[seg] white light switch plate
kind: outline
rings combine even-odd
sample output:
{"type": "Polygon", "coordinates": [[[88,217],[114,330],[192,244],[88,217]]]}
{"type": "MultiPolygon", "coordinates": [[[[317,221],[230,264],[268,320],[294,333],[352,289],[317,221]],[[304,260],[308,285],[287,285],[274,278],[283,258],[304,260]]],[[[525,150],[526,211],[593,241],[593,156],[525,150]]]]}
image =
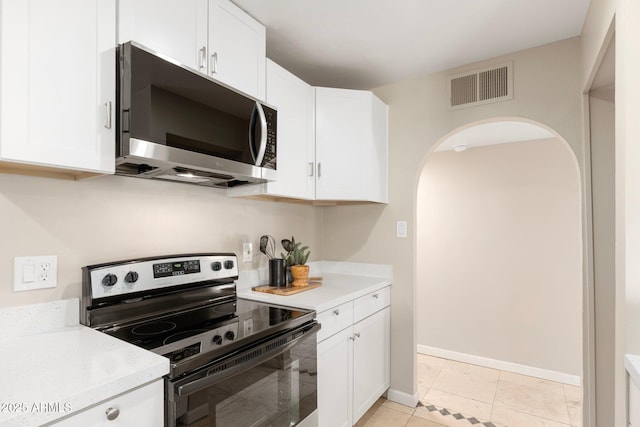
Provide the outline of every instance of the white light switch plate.
{"type": "Polygon", "coordinates": [[[243,245],[243,262],[245,263],[252,262],[253,256],[253,247],[252,243],[244,242],[243,245]]]}
{"type": "Polygon", "coordinates": [[[48,288],[55,288],[57,284],[57,256],[41,256],[19,257],[14,257],[14,292],[48,288]]]}
{"type": "Polygon", "coordinates": [[[407,221],[397,221],[396,224],[396,237],[399,238],[407,238],[408,236],[408,226],[407,221]]]}

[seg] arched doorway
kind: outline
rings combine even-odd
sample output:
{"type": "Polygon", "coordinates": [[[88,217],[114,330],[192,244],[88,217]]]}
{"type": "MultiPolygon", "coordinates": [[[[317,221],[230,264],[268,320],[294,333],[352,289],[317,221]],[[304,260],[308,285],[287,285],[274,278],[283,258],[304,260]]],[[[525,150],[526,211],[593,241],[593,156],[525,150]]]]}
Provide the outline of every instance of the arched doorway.
{"type": "Polygon", "coordinates": [[[478,420],[499,422],[509,416],[540,417],[570,424],[576,423],[581,411],[576,405],[581,393],[571,386],[579,385],[582,372],[582,200],[579,169],[576,158],[566,142],[554,131],[534,122],[516,118],[475,122],[457,129],[445,136],[425,160],[417,189],[416,284],[416,328],[418,351],[445,359],[466,362],[487,369],[465,372],[465,366],[453,364],[450,370],[435,365],[424,379],[419,378],[424,372],[418,359],[418,397],[426,404],[442,403],[443,396],[455,394],[460,406],[460,398],[478,402],[478,420]],[[519,405],[502,392],[507,387],[526,389],[521,375],[537,378],[565,402],[564,413],[545,412],[545,405],[555,406],[555,399],[519,405]],[[456,393],[456,383],[471,378],[475,374],[481,375],[456,393]],[[513,383],[500,385],[501,374],[513,383]]]}

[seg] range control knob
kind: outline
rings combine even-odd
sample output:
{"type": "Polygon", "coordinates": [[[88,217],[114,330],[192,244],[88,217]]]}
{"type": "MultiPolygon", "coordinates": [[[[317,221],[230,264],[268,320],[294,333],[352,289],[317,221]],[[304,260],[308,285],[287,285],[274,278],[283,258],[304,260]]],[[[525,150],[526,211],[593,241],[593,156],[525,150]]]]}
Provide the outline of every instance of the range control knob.
{"type": "Polygon", "coordinates": [[[231,341],[235,339],[235,334],[234,332],[229,330],[225,333],[225,337],[226,339],[231,341]]]}
{"type": "Polygon", "coordinates": [[[232,269],[234,266],[234,262],[232,260],[228,260],[224,262],[224,265],[225,269],[232,269]]]}
{"type": "Polygon", "coordinates": [[[212,342],[217,345],[221,345],[222,343],[222,336],[221,336],[217,334],[212,338],[212,342]]]}
{"type": "Polygon", "coordinates": [[[222,265],[221,262],[216,261],[216,262],[211,263],[211,267],[213,271],[220,271],[222,269],[222,265]]]}
{"type": "Polygon", "coordinates": [[[134,283],[138,280],[139,276],[140,275],[136,272],[134,271],[130,271],[126,274],[124,279],[126,283],[134,283]]]}
{"type": "Polygon", "coordinates": [[[116,284],[118,280],[116,275],[111,273],[110,273],[106,275],[105,275],[102,280],[102,285],[106,287],[110,287],[115,285],[116,284]]]}

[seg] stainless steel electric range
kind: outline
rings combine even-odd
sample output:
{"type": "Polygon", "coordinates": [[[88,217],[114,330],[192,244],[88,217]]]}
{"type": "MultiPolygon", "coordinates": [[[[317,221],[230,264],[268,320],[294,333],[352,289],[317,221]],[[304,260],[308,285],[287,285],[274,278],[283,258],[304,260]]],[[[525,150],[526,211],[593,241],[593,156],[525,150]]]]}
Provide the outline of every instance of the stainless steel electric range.
{"type": "Polygon", "coordinates": [[[272,305],[237,298],[235,281],[238,277],[237,259],[233,253],[204,253],[133,259],[84,267],[81,316],[83,324],[166,357],[170,360],[170,372],[165,378],[165,426],[215,426],[222,427],[314,425],[317,421],[316,334],[320,327],[316,321],[314,311],[272,305]]]}

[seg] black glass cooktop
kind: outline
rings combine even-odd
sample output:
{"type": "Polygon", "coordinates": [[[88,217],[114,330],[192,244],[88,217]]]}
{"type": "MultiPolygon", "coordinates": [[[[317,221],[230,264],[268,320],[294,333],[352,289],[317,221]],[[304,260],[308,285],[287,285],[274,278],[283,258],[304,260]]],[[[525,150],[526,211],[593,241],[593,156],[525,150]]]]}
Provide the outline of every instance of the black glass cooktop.
{"type": "Polygon", "coordinates": [[[244,341],[252,341],[289,327],[294,323],[298,323],[313,319],[315,315],[314,311],[296,309],[241,299],[234,298],[223,302],[180,313],[158,317],[139,322],[107,329],[105,333],[141,347],[167,356],[174,362],[203,352],[216,350],[231,345],[235,346],[244,341]]]}

